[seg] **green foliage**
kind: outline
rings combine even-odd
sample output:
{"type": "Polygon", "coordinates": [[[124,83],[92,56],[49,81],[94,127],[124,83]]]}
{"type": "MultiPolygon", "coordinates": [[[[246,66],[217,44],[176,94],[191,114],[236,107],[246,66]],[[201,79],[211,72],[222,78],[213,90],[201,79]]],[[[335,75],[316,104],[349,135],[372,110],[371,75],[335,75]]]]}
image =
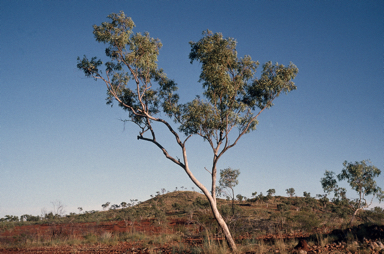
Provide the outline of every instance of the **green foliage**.
{"type": "Polygon", "coordinates": [[[41,219],[40,216],[36,216],[25,214],[20,216],[20,221],[39,221],[41,219]]]}
{"type": "Polygon", "coordinates": [[[244,200],[245,202],[246,198],[246,197],[240,194],[237,194],[236,197],[239,202],[242,202],[244,200]]]}
{"type": "Polygon", "coordinates": [[[5,215],[4,218],[0,218],[0,222],[6,221],[9,222],[17,222],[19,221],[19,217],[18,216],[10,215],[5,215]]]}
{"type": "MultiPolygon", "coordinates": [[[[337,175],[338,181],[347,180],[352,189],[356,191],[360,198],[353,200],[348,200],[346,197],[346,189],[338,187],[337,181],[335,178],[335,173],[327,171],[325,173],[325,177],[321,179],[321,183],[324,190],[327,194],[334,192],[334,197],[333,202],[339,206],[349,206],[350,209],[354,211],[350,223],[351,225],[355,216],[361,209],[368,208],[371,204],[374,198],[377,198],[381,202],[384,197],[384,193],[380,187],[379,187],[374,179],[381,174],[381,170],[370,164],[370,161],[360,161],[362,162],[349,163],[345,160],[343,164],[344,167],[341,173],[337,175]],[[368,195],[372,195],[372,199],[370,203],[367,202],[366,197],[368,195]]],[[[337,208],[336,211],[340,217],[344,217],[349,213],[345,209],[337,208]]]]}
{"type": "Polygon", "coordinates": [[[293,188],[290,188],[286,189],[286,192],[289,197],[293,197],[295,194],[295,189],[293,188]]]}
{"type": "Polygon", "coordinates": [[[323,207],[327,207],[326,206],[329,201],[329,199],[325,193],[325,195],[319,194],[316,195],[319,201],[323,207]]]}
{"type": "Polygon", "coordinates": [[[153,207],[154,215],[155,222],[158,222],[156,223],[161,224],[166,221],[166,214],[164,210],[165,209],[160,209],[156,207],[153,207]]]}
{"type": "MultiPolygon", "coordinates": [[[[237,179],[240,173],[240,169],[233,169],[229,167],[229,168],[221,170],[220,169],[220,174],[219,187],[217,188],[219,192],[219,194],[223,195],[224,194],[229,200],[229,196],[232,200],[232,206],[233,216],[235,212],[234,203],[235,197],[234,188],[238,183],[237,179]],[[228,192],[228,188],[230,191],[232,192],[228,192]]],[[[243,197],[241,194],[240,197],[239,201],[242,201],[243,197]]]]}
{"type": "Polygon", "coordinates": [[[311,231],[320,226],[321,221],[315,213],[310,212],[306,212],[302,211],[304,212],[300,212],[294,216],[294,220],[301,225],[299,227],[307,231],[311,231]]]}
{"type": "Polygon", "coordinates": [[[228,205],[221,205],[219,208],[220,214],[224,217],[231,216],[232,214],[232,207],[228,205]]]}
{"type": "Polygon", "coordinates": [[[152,117],[160,112],[160,105],[166,114],[180,124],[179,129],[187,135],[192,134],[198,134],[207,139],[218,138],[220,143],[225,139],[232,128],[238,126],[242,134],[254,129],[257,123],[256,117],[252,112],[257,107],[261,109],[273,106],[272,101],[282,92],[287,93],[297,88],[292,81],[296,76],[299,70],[292,63],[287,67],[269,62],[264,64],[260,80],[255,75],[259,63],[252,60],[250,56],[238,58],[236,48],[236,41],[232,38],[224,38],[221,33],[204,32],[201,40],[197,42],[190,42],[191,50],[189,57],[191,62],[198,61],[203,65],[200,79],[205,89],[204,95],[208,101],[203,101],[198,98],[186,104],[178,104],[177,85],[172,80],[168,79],[162,69],[157,67],[157,60],[162,43],[157,39],[151,38],[148,33],[142,34],[132,32],[135,25],[131,18],[125,16],[124,12],[109,15],[110,22],[103,22],[100,26],[94,25],[94,34],[96,41],[107,44],[106,55],[111,60],[105,63],[105,78],[100,68],[103,63],[95,57],[89,60],[86,56],[78,59],[77,67],[84,71],[85,75],[106,82],[108,89],[108,103],[112,103],[112,99],[116,99],[121,107],[128,111],[131,119],[142,127],[142,135],[148,127],[148,122],[143,119],[156,120],[152,117]],[[129,86],[130,79],[134,81],[134,87],[129,86]],[[220,130],[219,136],[214,132],[220,130]],[[157,82],[159,88],[154,88],[157,82]]]}
{"type": "Polygon", "coordinates": [[[209,207],[210,206],[209,202],[205,199],[200,197],[197,197],[193,203],[193,207],[194,205],[195,207],[204,209],[209,207]]]}
{"type": "Polygon", "coordinates": [[[238,180],[237,179],[240,173],[240,170],[238,169],[227,168],[227,169],[220,170],[220,176],[219,185],[218,189],[220,194],[223,195],[223,194],[228,197],[229,195],[233,201],[235,197],[233,188],[238,184],[238,180]],[[230,189],[231,193],[226,192],[226,189],[230,189]]]}
{"type": "Polygon", "coordinates": [[[111,104],[115,98],[121,107],[128,111],[130,117],[133,122],[146,126],[145,120],[146,114],[155,115],[160,112],[160,104],[168,115],[176,112],[175,104],[177,104],[178,98],[178,94],[173,94],[177,89],[176,84],[167,78],[163,70],[158,68],[157,63],[157,59],[162,43],[157,39],[150,38],[149,33],[133,33],[133,29],[135,25],[131,18],[125,16],[122,11],[118,14],[114,13],[108,16],[111,22],[103,22],[100,26],[94,25],[94,35],[97,41],[109,45],[105,52],[110,61],[105,63],[105,69],[106,79],[102,75],[103,71],[99,70],[103,62],[94,57],[89,60],[85,55],[82,59],[78,58],[78,62],[77,67],[85,72],[86,76],[103,80],[108,86],[108,91],[107,104],[111,104]],[[131,79],[136,83],[133,90],[128,84],[131,79]],[[153,89],[151,81],[159,84],[158,89],[153,89]],[[127,67],[128,70],[124,70],[123,66],[127,67]]]}
{"type": "Polygon", "coordinates": [[[116,210],[116,209],[120,208],[120,206],[116,204],[113,204],[110,209],[112,210],[116,210]]]}
{"type": "Polygon", "coordinates": [[[173,203],[172,206],[175,210],[181,210],[182,208],[180,204],[178,203],[173,203]]]}
{"type": "Polygon", "coordinates": [[[362,212],[361,212],[359,217],[364,221],[366,222],[379,224],[383,225],[384,223],[384,209],[380,207],[375,207],[370,210],[365,210],[362,212]]]}
{"type": "Polygon", "coordinates": [[[325,174],[324,178],[321,178],[321,182],[323,190],[328,194],[335,190],[337,187],[337,181],[334,176],[335,176],[335,173],[331,171],[326,170],[324,176],[325,174]]]}
{"type": "Polygon", "coordinates": [[[290,206],[284,203],[280,204],[277,205],[277,210],[283,212],[288,211],[290,208],[290,206]]]}
{"type": "Polygon", "coordinates": [[[104,210],[108,208],[110,204],[110,202],[106,202],[106,203],[101,205],[103,209],[104,210]]]}
{"type": "Polygon", "coordinates": [[[346,219],[351,213],[351,212],[350,208],[343,205],[336,205],[332,207],[332,212],[336,214],[339,217],[343,219],[346,219]]]}
{"type": "Polygon", "coordinates": [[[44,216],[44,220],[53,221],[60,221],[62,217],[58,214],[54,214],[53,212],[48,212],[50,213],[46,213],[44,216]]]}
{"type": "Polygon", "coordinates": [[[337,176],[339,181],[347,180],[352,189],[356,191],[360,196],[364,197],[368,195],[376,195],[376,196],[380,202],[384,198],[384,194],[380,187],[378,187],[376,181],[373,179],[377,177],[381,174],[381,170],[373,165],[369,165],[370,162],[364,160],[360,162],[350,163],[349,164],[346,160],[343,164],[344,168],[341,173],[337,176]]]}
{"type": "Polygon", "coordinates": [[[89,233],[85,235],[84,238],[87,243],[91,243],[92,244],[97,242],[98,240],[98,239],[97,235],[96,235],[92,233],[89,233]]]}
{"type": "MultiPolygon", "coordinates": [[[[205,110],[208,114],[206,118],[203,114],[194,114],[196,107],[191,110],[184,111],[184,115],[189,115],[200,118],[198,121],[203,122],[202,132],[204,136],[209,136],[213,135],[213,130],[220,130],[223,134],[237,125],[241,132],[247,132],[256,128],[257,120],[253,116],[252,112],[257,106],[261,109],[272,106],[273,99],[279,96],[280,92],[288,92],[297,88],[292,81],[299,70],[292,64],[287,67],[269,62],[264,65],[261,79],[257,79],[255,75],[259,62],[252,60],[250,56],[245,56],[239,59],[237,56],[236,45],[236,41],[232,38],[223,38],[222,33],[213,33],[208,30],[203,33],[204,38],[197,42],[190,42],[192,50],[189,56],[191,63],[196,60],[202,64],[202,71],[200,77],[200,81],[205,89],[204,94],[208,101],[208,103],[199,102],[198,107],[205,110]]],[[[193,133],[193,129],[186,128],[182,128],[186,133],[193,133]]]]}
{"type": "Polygon", "coordinates": [[[275,189],[268,189],[267,191],[267,195],[271,197],[272,196],[276,193],[275,189]]]}

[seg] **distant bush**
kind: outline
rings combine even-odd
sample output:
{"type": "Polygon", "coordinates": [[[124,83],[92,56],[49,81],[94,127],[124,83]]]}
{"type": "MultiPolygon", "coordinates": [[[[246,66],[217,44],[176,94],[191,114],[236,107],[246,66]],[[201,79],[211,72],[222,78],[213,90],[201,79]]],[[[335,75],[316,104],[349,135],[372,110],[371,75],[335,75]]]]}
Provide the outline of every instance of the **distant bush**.
{"type": "Polygon", "coordinates": [[[10,215],[5,215],[5,217],[4,218],[0,218],[0,222],[6,222],[4,221],[11,222],[17,222],[19,221],[19,217],[18,216],[10,215]]]}
{"type": "Polygon", "coordinates": [[[174,209],[178,211],[183,210],[183,207],[178,203],[173,203],[172,206],[174,209]]]}
{"type": "Polygon", "coordinates": [[[39,221],[41,219],[40,216],[36,216],[25,214],[20,216],[20,221],[29,221],[27,222],[32,221],[39,221]]]}
{"type": "Polygon", "coordinates": [[[301,212],[299,213],[293,217],[293,220],[300,225],[300,228],[305,230],[308,231],[312,230],[315,228],[319,227],[321,222],[320,220],[315,213],[307,212],[301,212]]]}
{"type": "Polygon", "coordinates": [[[203,208],[207,208],[211,205],[209,203],[206,199],[199,197],[197,197],[195,201],[193,203],[194,206],[200,208],[205,209],[203,208]]]}
{"type": "Polygon", "coordinates": [[[283,212],[288,211],[290,208],[290,206],[284,203],[280,204],[277,205],[277,210],[283,212]]]}
{"type": "Polygon", "coordinates": [[[371,223],[373,222],[378,224],[382,224],[384,220],[384,209],[380,207],[376,207],[370,210],[364,210],[364,211],[359,213],[359,217],[365,222],[369,222],[371,223]]]}
{"type": "MultiPolygon", "coordinates": [[[[233,215],[232,210],[232,206],[227,204],[223,205],[222,205],[218,207],[220,214],[224,217],[231,216],[233,215]]],[[[242,208],[241,207],[236,205],[235,207],[234,205],[234,214],[237,215],[242,212],[242,208]]]]}
{"type": "Polygon", "coordinates": [[[351,211],[349,207],[344,206],[340,205],[341,206],[336,205],[332,207],[332,212],[337,214],[338,217],[344,219],[346,219],[351,213],[351,211]]]}

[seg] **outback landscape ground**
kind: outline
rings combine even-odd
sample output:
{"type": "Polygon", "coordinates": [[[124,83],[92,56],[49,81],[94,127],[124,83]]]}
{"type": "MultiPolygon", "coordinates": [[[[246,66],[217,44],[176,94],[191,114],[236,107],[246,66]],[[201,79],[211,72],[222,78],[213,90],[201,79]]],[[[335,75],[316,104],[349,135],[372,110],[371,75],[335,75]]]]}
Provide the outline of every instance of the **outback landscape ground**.
{"type": "MultiPolygon", "coordinates": [[[[13,216],[1,219],[0,226],[0,253],[230,253],[222,233],[213,217],[208,203],[202,194],[190,191],[158,192],[156,196],[144,202],[133,201],[122,208],[117,205],[103,211],[89,211],[64,215],[49,212],[43,216],[23,216],[22,220],[13,216]]],[[[240,253],[384,253],[384,210],[378,207],[360,212],[351,226],[349,222],[353,211],[347,204],[331,202],[310,197],[260,196],[244,201],[236,201],[233,207],[230,200],[219,200],[220,211],[229,226],[238,246],[240,253]]]]}

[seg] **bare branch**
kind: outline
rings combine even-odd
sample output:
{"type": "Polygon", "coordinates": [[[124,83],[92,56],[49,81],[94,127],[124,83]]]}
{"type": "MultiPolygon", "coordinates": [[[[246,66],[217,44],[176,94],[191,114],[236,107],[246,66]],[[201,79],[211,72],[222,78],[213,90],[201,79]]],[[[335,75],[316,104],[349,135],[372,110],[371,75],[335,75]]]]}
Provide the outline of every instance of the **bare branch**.
{"type": "Polygon", "coordinates": [[[184,169],[185,169],[185,164],[184,164],[180,161],[169,155],[169,154],[165,148],[159,143],[156,141],[152,139],[146,138],[142,136],[138,136],[138,139],[141,140],[148,141],[153,143],[162,150],[166,158],[170,160],[184,169]]]}

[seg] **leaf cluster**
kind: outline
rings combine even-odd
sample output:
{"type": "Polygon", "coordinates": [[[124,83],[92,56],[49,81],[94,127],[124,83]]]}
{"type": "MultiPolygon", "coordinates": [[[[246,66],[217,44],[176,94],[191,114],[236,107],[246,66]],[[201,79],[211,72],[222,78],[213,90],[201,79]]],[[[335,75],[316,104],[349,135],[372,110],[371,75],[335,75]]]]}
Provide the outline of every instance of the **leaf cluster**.
{"type": "Polygon", "coordinates": [[[377,184],[374,178],[378,177],[382,171],[373,165],[371,165],[369,161],[363,160],[364,161],[352,163],[345,161],[343,164],[344,168],[341,173],[337,176],[339,181],[347,180],[352,189],[359,193],[364,193],[364,195],[379,194],[379,198],[381,202],[382,196],[382,190],[377,184]]]}
{"type": "Polygon", "coordinates": [[[376,167],[369,162],[371,161],[363,160],[362,162],[353,162],[355,163],[344,161],[343,165],[344,167],[341,172],[341,173],[337,175],[337,179],[335,173],[330,171],[326,171],[324,176],[320,181],[322,185],[323,189],[327,194],[334,193],[334,197],[333,201],[337,203],[346,202],[357,209],[368,206],[365,197],[368,195],[372,195],[377,198],[381,202],[384,197],[384,193],[380,187],[379,187],[374,179],[381,174],[381,170],[376,167]],[[337,180],[342,181],[346,179],[352,189],[356,191],[359,195],[359,198],[351,201],[346,198],[346,189],[338,186],[337,180]]]}
{"type": "Polygon", "coordinates": [[[105,63],[105,71],[106,77],[102,76],[102,72],[99,67],[104,63],[95,57],[88,59],[85,55],[82,59],[78,58],[78,62],[77,67],[84,72],[86,76],[90,76],[96,79],[102,79],[107,85],[107,104],[112,104],[115,98],[118,102],[120,106],[129,112],[130,120],[142,126],[147,125],[145,117],[149,115],[155,115],[159,113],[162,106],[164,113],[170,114],[174,113],[175,109],[174,105],[178,103],[178,95],[174,92],[178,89],[176,83],[168,78],[162,69],[158,68],[157,63],[160,48],[162,47],[160,40],[151,38],[148,32],[142,33],[133,33],[133,29],[135,25],[131,18],[125,16],[124,11],[118,14],[112,13],[107,17],[112,21],[108,22],[103,22],[100,26],[94,25],[94,29],[93,33],[97,42],[108,44],[105,53],[110,60],[105,63]],[[128,84],[133,79],[134,87],[128,84]],[[157,88],[152,87],[156,82],[157,88]]]}
{"type": "Polygon", "coordinates": [[[238,179],[237,179],[240,174],[240,170],[238,169],[233,169],[229,167],[229,168],[224,169],[220,170],[220,176],[218,189],[220,195],[231,196],[232,199],[234,199],[234,193],[233,189],[238,183],[238,179]],[[232,193],[232,195],[228,193],[227,193],[226,189],[230,189],[232,193]]]}
{"type": "MultiPolygon", "coordinates": [[[[195,113],[200,111],[195,109],[198,105],[202,111],[209,109],[210,116],[209,121],[200,120],[200,122],[204,122],[206,127],[211,127],[222,132],[226,133],[231,130],[233,126],[238,126],[240,132],[254,130],[256,126],[257,122],[253,112],[257,108],[262,109],[272,107],[272,101],[282,92],[286,93],[297,88],[292,81],[298,72],[297,67],[291,64],[287,67],[269,62],[263,65],[263,70],[260,80],[256,76],[256,70],[259,65],[259,61],[253,61],[251,57],[247,55],[242,58],[238,58],[236,48],[236,41],[232,38],[223,38],[222,33],[213,33],[208,30],[203,33],[203,38],[197,42],[190,42],[191,48],[191,52],[189,56],[191,63],[195,61],[201,63],[201,70],[200,81],[205,89],[204,95],[207,100],[206,104],[200,101],[184,112],[197,118],[203,116],[195,113]]],[[[185,126],[182,129],[186,134],[196,132],[195,126],[185,126]]],[[[214,133],[202,128],[201,133],[209,136],[214,133]]]]}

